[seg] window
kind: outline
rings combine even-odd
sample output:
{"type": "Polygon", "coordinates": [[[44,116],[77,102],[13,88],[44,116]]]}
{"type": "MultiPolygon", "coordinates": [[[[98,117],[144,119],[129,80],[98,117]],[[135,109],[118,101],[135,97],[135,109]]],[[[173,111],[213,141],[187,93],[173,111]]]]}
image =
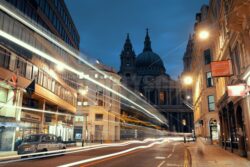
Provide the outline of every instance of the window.
{"type": "Polygon", "coordinates": [[[2,103],[6,103],[7,101],[8,90],[1,87],[0,88],[0,102],[2,103]]]}
{"type": "Polygon", "coordinates": [[[32,64],[28,63],[27,62],[26,71],[26,76],[24,76],[28,79],[31,79],[32,77],[32,64]]]}
{"type": "Polygon", "coordinates": [[[211,63],[211,54],[210,49],[208,49],[204,51],[204,60],[206,65],[211,63]]]}
{"type": "Polygon", "coordinates": [[[42,84],[44,88],[47,88],[48,86],[47,79],[48,81],[48,76],[45,74],[44,73],[43,80],[43,84],[42,84]]]}
{"type": "Polygon", "coordinates": [[[11,53],[7,52],[8,51],[2,48],[0,48],[0,66],[5,67],[3,68],[8,68],[9,67],[10,59],[10,54],[11,53]]]}
{"type": "Polygon", "coordinates": [[[25,76],[26,72],[26,66],[27,66],[26,62],[22,61],[24,60],[18,59],[17,63],[17,67],[18,71],[21,76],[25,76]]]}
{"type": "Polygon", "coordinates": [[[98,106],[103,106],[104,104],[103,105],[103,100],[99,99],[98,100],[98,106]]]}
{"type": "Polygon", "coordinates": [[[86,100],[84,103],[83,101],[83,106],[87,106],[88,104],[88,102],[86,100]]]}
{"type": "Polygon", "coordinates": [[[237,45],[236,46],[232,51],[232,55],[231,58],[232,56],[233,66],[235,74],[239,74],[240,72],[240,66],[241,68],[240,60],[240,56],[239,51],[237,45]]]}
{"type": "Polygon", "coordinates": [[[12,71],[16,70],[15,69],[16,61],[16,57],[17,56],[11,55],[10,60],[9,69],[12,71]]]}
{"type": "Polygon", "coordinates": [[[55,80],[52,80],[52,83],[51,90],[54,94],[55,90],[55,80]]]}
{"type": "Polygon", "coordinates": [[[212,87],[213,85],[213,81],[212,77],[211,72],[207,72],[206,75],[207,87],[212,87]]]}
{"type": "Polygon", "coordinates": [[[38,78],[38,84],[42,85],[43,83],[43,73],[40,69],[39,71],[38,78]]]}
{"type": "Polygon", "coordinates": [[[161,91],[159,95],[160,97],[159,96],[160,104],[160,105],[164,105],[165,100],[165,96],[164,91],[161,91]]]}
{"type": "Polygon", "coordinates": [[[153,90],[151,91],[150,92],[150,102],[154,104],[155,104],[155,91],[153,90]]]}
{"type": "Polygon", "coordinates": [[[102,121],[103,119],[103,114],[95,114],[95,120],[98,121],[102,121]]]}
{"type": "Polygon", "coordinates": [[[78,101],[77,104],[78,106],[82,106],[82,102],[78,101]]]}
{"type": "Polygon", "coordinates": [[[48,87],[46,87],[50,90],[51,90],[52,82],[52,78],[48,76],[47,81],[48,87]]]}
{"type": "Polygon", "coordinates": [[[209,96],[208,97],[208,107],[209,111],[214,111],[215,109],[215,102],[214,97],[215,96],[211,95],[209,96]]]}
{"type": "Polygon", "coordinates": [[[130,73],[126,73],[125,76],[129,78],[130,77],[130,73]]]}

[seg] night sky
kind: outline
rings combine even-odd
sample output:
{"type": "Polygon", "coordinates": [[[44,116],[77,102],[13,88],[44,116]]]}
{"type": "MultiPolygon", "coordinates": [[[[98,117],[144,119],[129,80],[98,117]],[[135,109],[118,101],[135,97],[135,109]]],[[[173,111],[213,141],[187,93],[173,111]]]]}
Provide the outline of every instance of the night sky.
{"type": "Polygon", "coordinates": [[[183,67],[182,58],[185,50],[188,37],[193,30],[193,26],[195,19],[195,15],[200,9],[202,4],[207,4],[209,0],[65,0],[71,15],[80,35],[80,50],[90,57],[98,59],[105,64],[114,67],[118,72],[120,64],[120,54],[127,35],[125,34],[130,33],[130,38],[136,54],[137,55],[142,52],[146,29],[149,28],[149,32],[151,39],[153,51],[161,56],[165,65],[168,74],[170,74],[175,80],[182,71],[183,67]]]}

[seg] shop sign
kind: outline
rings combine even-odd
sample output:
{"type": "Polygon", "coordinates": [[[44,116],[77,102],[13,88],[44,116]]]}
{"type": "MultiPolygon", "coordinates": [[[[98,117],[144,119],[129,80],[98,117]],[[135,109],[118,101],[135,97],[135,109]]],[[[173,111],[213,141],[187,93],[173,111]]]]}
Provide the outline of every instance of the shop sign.
{"type": "Polygon", "coordinates": [[[227,86],[228,91],[228,95],[229,97],[240,96],[245,96],[248,90],[246,84],[240,84],[236,85],[233,85],[227,86]]]}
{"type": "Polygon", "coordinates": [[[211,62],[211,69],[212,77],[227,77],[232,75],[233,74],[231,60],[226,60],[224,61],[217,61],[211,62]]]}

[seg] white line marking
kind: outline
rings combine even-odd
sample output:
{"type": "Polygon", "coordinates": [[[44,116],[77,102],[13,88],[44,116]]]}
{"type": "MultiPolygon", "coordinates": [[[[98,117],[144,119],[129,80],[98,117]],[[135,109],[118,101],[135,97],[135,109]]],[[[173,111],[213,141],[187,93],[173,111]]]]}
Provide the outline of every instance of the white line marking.
{"type": "Polygon", "coordinates": [[[167,166],[173,166],[182,167],[184,165],[174,164],[169,164],[168,162],[167,166]]]}
{"type": "Polygon", "coordinates": [[[175,150],[175,145],[173,145],[172,154],[175,150]]]}
{"type": "Polygon", "coordinates": [[[170,153],[167,158],[170,158],[172,155],[172,153],[170,153]]]}
{"type": "Polygon", "coordinates": [[[88,151],[98,149],[111,147],[115,147],[126,146],[132,144],[142,144],[146,143],[150,141],[155,141],[166,140],[168,139],[159,138],[161,139],[152,139],[148,138],[143,141],[136,141],[136,140],[120,143],[102,144],[95,145],[77,148],[71,148],[63,150],[49,151],[45,153],[48,155],[42,155],[44,154],[43,152],[27,154],[19,155],[4,157],[0,157],[0,159],[2,162],[0,161],[0,164],[4,164],[16,162],[35,159],[46,157],[50,157],[60,155],[70,154],[80,152],[88,151]],[[20,158],[22,156],[31,156],[34,155],[40,155],[40,156],[24,158],[25,159],[17,159],[20,158]],[[51,154],[52,153],[54,154],[51,154]],[[7,161],[4,161],[5,160],[7,161]]]}
{"type": "Polygon", "coordinates": [[[161,167],[165,162],[166,161],[162,161],[157,167],[161,167]]]}
{"type": "Polygon", "coordinates": [[[160,141],[158,141],[145,146],[140,146],[132,148],[118,152],[106,155],[96,157],[75,162],[62,165],[58,166],[59,167],[68,167],[75,166],[86,163],[92,162],[94,161],[103,159],[115,156],[120,155],[133,151],[140,149],[144,149],[149,148],[157,144],[161,144],[167,141],[166,139],[163,140],[159,142],[160,141]]]}
{"type": "Polygon", "coordinates": [[[159,160],[166,159],[166,157],[165,157],[155,157],[155,159],[161,159],[159,160]]]}

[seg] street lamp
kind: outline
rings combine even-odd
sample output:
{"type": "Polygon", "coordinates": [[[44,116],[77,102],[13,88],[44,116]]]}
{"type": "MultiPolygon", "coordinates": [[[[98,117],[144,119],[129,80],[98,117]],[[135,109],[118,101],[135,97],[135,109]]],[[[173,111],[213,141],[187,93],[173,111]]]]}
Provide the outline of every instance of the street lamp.
{"type": "Polygon", "coordinates": [[[79,89],[79,93],[83,96],[85,96],[87,94],[88,90],[89,89],[79,89]]]}
{"type": "Polygon", "coordinates": [[[203,40],[204,40],[208,39],[210,34],[209,33],[207,30],[203,30],[199,32],[199,38],[203,40]]]}
{"type": "Polygon", "coordinates": [[[183,80],[183,84],[186,85],[191,85],[193,82],[193,78],[190,76],[184,76],[183,80]]]}

